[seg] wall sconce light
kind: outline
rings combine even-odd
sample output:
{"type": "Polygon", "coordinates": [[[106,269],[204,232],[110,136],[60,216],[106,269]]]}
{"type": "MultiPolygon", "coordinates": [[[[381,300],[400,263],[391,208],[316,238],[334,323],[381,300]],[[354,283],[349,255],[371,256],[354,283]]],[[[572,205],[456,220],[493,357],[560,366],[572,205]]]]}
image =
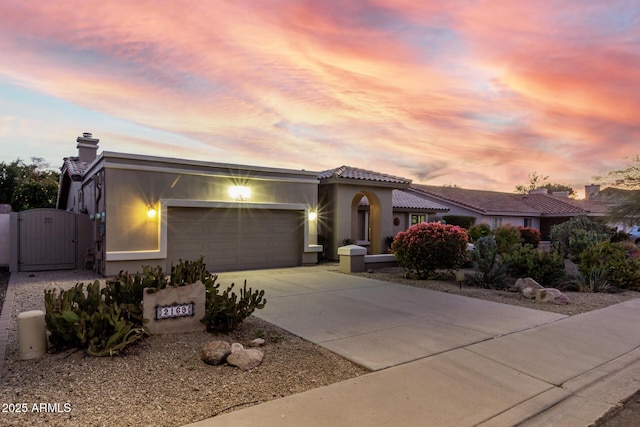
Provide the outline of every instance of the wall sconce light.
{"type": "Polygon", "coordinates": [[[234,200],[239,201],[244,201],[248,200],[251,195],[251,190],[249,187],[243,186],[233,186],[229,188],[229,194],[234,200]]]}
{"type": "Polygon", "coordinates": [[[309,211],[308,215],[308,219],[311,221],[315,221],[317,218],[317,212],[315,211],[309,211]]]}
{"type": "Polygon", "coordinates": [[[157,213],[156,209],[152,206],[148,206],[147,214],[148,218],[150,218],[151,219],[156,217],[157,213]]]}

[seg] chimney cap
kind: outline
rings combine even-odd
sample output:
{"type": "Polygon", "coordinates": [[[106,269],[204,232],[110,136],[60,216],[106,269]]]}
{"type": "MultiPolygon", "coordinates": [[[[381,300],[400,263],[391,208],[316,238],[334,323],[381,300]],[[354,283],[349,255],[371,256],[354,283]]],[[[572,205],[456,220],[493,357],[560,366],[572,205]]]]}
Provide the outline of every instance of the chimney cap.
{"type": "Polygon", "coordinates": [[[83,137],[88,138],[92,138],[93,136],[91,132],[84,132],[83,135],[83,137]]]}

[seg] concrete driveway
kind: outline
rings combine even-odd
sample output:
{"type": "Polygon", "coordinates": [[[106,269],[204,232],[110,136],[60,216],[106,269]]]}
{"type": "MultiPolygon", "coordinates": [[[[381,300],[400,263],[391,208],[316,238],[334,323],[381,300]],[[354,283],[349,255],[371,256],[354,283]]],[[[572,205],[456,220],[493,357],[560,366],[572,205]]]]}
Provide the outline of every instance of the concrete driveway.
{"type": "Polygon", "coordinates": [[[225,284],[232,281],[240,286],[245,278],[249,286],[266,290],[268,304],[255,315],[326,348],[376,372],[199,422],[193,426],[398,426],[487,426],[530,425],[587,426],[624,398],[640,388],[640,298],[604,309],[572,317],[410,287],[339,273],[323,267],[312,267],[220,274],[220,281],[225,284]]]}
{"type": "Polygon", "coordinates": [[[234,282],[238,286],[246,279],[249,287],[266,290],[267,304],[263,310],[256,311],[254,315],[330,350],[371,370],[379,370],[515,332],[556,321],[567,316],[406,286],[345,274],[324,267],[309,267],[219,274],[219,281],[224,284],[234,282]]]}

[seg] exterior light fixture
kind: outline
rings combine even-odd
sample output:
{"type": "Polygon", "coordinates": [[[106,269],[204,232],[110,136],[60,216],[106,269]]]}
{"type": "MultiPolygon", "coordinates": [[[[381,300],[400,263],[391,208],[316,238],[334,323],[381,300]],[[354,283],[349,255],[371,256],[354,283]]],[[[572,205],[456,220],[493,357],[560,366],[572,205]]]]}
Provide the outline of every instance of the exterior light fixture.
{"type": "Polygon", "coordinates": [[[251,190],[249,187],[243,186],[233,186],[229,188],[229,194],[234,200],[239,201],[244,201],[248,200],[251,195],[251,190]]]}
{"type": "Polygon", "coordinates": [[[148,206],[147,214],[148,218],[150,218],[151,219],[156,217],[157,213],[156,209],[152,206],[148,206]]]}
{"type": "Polygon", "coordinates": [[[317,212],[313,211],[310,211],[308,215],[308,219],[311,221],[315,221],[317,218],[317,212]]]}

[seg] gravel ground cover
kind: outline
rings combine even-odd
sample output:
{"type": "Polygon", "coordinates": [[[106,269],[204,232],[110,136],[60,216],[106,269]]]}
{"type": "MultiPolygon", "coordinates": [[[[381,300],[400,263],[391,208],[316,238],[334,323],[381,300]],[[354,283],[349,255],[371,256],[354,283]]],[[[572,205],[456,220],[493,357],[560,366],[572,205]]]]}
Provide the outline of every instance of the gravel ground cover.
{"type": "MultiPolygon", "coordinates": [[[[628,291],[617,293],[595,293],[565,292],[569,299],[570,303],[566,305],[562,305],[551,303],[542,303],[526,298],[519,292],[501,291],[474,287],[467,285],[459,286],[453,277],[444,277],[448,280],[423,280],[407,279],[402,269],[398,267],[391,267],[376,270],[372,273],[355,273],[360,276],[391,282],[403,285],[428,289],[497,302],[568,315],[574,315],[602,308],[632,299],[640,297],[640,292],[628,291]]],[[[467,274],[474,274],[471,270],[467,274]]]]}

